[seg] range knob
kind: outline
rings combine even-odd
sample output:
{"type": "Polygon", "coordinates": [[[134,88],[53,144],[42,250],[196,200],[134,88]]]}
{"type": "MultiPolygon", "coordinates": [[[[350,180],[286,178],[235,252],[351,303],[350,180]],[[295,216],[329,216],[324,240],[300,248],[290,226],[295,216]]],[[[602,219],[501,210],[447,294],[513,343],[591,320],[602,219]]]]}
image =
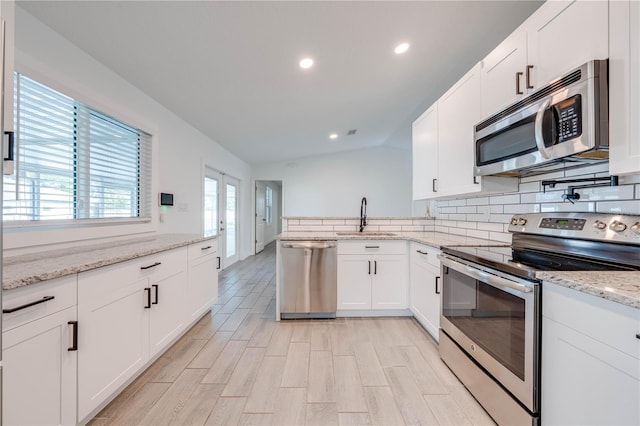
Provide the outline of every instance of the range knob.
{"type": "Polygon", "coordinates": [[[609,225],[609,229],[619,233],[627,229],[627,225],[622,222],[618,221],[614,221],[609,225]]]}
{"type": "Polygon", "coordinates": [[[527,219],[523,218],[519,218],[517,224],[518,222],[518,225],[522,226],[526,225],[527,221],[527,219]]]}
{"type": "Polygon", "coordinates": [[[640,235],[640,222],[636,222],[635,224],[630,227],[630,230],[636,234],[636,235],[640,235]]]}
{"type": "Polygon", "coordinates": [[[514,226],[518,224],[518,219],[515,217],[514,216],[511,220],[511,225],[515,225],[514,226]]]}
{"type": "Polygon", "coordinates": [[[593,227],[599,230],[603,230],[607,228],[607,224],[599,220],[597,220],[593,223],[593,227]]]}

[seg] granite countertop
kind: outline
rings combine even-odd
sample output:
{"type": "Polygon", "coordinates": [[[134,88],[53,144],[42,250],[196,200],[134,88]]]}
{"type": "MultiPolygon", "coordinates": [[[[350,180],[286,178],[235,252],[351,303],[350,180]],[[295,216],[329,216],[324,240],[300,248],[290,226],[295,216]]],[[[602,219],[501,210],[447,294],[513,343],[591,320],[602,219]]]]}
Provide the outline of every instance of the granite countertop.
{"type": "Polygon", "coordinates": [[[277,236],[278,240],[291,241],[355,240],[406,240],[424,244],[440,249],[444,246],[505,246],[509,243],[476,238],[432,231],[422,232],[371,232],[355,233],[347,235],[340,235],[344,233],[299,231],[300,232],[285,232],[277,236]],[[382,234],[393,234],[391,235],[380,235],[382,234]]]}
{"type": "Polygon", "coordinates": [[[620,303],[635,308],[640,309],[640,271],[566,271],[562,272],[556,271],[540,272],[536,275],[545,281],[589,294],[605,299],[620,303]]]}
{"type": "Polygon", "coordinates": [[[162,234],[155,236],[137,238],[105,243],[81,246],[63,249],[51,250],[7,257],[3,257],[3,289],[8,290],[105,266],[188,245],[217,237],[213,236],[206,237],[196,234],[162,234]]]}

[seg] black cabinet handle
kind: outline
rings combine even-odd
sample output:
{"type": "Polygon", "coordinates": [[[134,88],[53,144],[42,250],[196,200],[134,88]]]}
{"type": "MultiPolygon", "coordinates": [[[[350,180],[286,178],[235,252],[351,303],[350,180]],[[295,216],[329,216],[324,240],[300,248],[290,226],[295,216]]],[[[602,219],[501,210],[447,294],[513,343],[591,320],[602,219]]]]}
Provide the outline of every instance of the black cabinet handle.
{"type": "Polygon", "coordinates": [[[473,178],[473,184],[479,184],[479,181],[478,183],[477,178],[475,175],[473,178]]]}
{"type": "Polygon", "coordinates": [[[144,289],[147,294],[147,303],[145,307],[143,308],[147,309],[151,308],[151,288],[148,287],[144,289]]]}
{"type": "Polygon", "coordinates": [[[145,270],[161,265],[161,262],[155,262],[154,264],[146,266],[140,267],[141,270],[145,270]]]}
{"type": "Polygon", "coordinates": [[[637,339],[640,339],[640,333],[637,333],[636,336],[637,339]]]}
{"type": "Polygon", "coordinates": [[[3,314],[7,314],[15,312],[33,306],[52,300],[56,297],[54,296],[46,296],[42,298],[42,299],[24,304],[13,308],[9,308],[5,309],[2,310],[3,314]]]}
{"type": "Polygon", "coordinates": [[[4,132],[5,135],[7,135],[7,152],[5,152],[5,155],[4,160],[11,161],[15,160],[14,159],[14,155],[15,137],[15,133],[13,132],[4,132]]]}
{"type": "Polygon", "coordinates": [[[371,261],[368,261],[368,274],[371,275],[371,261]]]}
{"type": "Polygon", "coordinates": [[[377,275],[377,261],[374,261],[374,275],[377,275]]]}
{"type": "Polygon", "coordinates": [[[365,249],[378,249],[381,247],[379,246],[375,245],[377,246],[365,246],[365,249]]]}
{"type": "Polygon", "coordinates": [[[424,252],[420,250],[416,250],[417,253],[424,255],[428,255],[428,252],[424,252]]]}
{"type": "Polygon", "coordinates": [[[519,95],[523,94],[522,90],[520,88],[520,77],[524,74],[521,72],[516,72],[516,94],[519,95]]]}
{"type": "Polygon", "coordinates": [[[153,287],[155,291],[155,295],[154,302],[151,303],[153,304],[158,304],[158,292],[159,294],[158,286],[157,284],[153,284],[152,287],[153,287]]]}
{"type": "Polygon", "coordinates": [[[221,269],[221,257],[218,256],[217,259],[218,265],[217,263],[217,268],[216,268],[217,270],[221,269]]]}
{"type": "Polygon", "coordinates": [[[433,178],[435,179],[432,179],[432,192],[437,192],[436,185],[437,178],[433,178]]]}
{"type": "Polygon", "coordinates": [[[78,322],[76,321],[68,321],[68,325],[72,325],[73,326],[72,339],[72,346],[68,348],[68,351],[77,351],[78,349],[78,322]]]}
{"type": "Polygon", "coordinates": [[[435,279],[435,292],[436,294],[440,294],[440,292],[438,286],[439,281],[440,277],[438,276],[436,276],[435,279]]]}
{"type": "Polygon", "coordinates": [[[205,250],[212,248],[212,247],[210,244],[209,246],[203,247],[200,249],[204,251],[205,250]]]}
{"type": "Polygon", "coordinates": [[[527,65],[526,70],[526,88],[529,89],[533,89],[534,87],[535,86],[531,85],[531,70],[535,67],[532,65],[527,65]]]}

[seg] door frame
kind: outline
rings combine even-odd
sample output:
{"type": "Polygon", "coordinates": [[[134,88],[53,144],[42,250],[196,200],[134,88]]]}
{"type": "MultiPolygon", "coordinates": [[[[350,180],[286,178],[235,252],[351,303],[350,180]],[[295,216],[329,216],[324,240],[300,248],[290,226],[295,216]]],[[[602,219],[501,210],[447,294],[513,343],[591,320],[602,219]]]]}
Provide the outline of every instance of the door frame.
{"type": "Polygon", "coordinates": [[[280,225],[284,233],[283,219],[281,218],[285,217],[284,211],[285,201],[284,189],[285,183],[283,179],[273,178],[274,179],[262,178],[254,178],[251,179],[251,188],[253,188],[253,195],[251,198],[251,216],[253,224],[251,227],[251,239],[252,245],[251,254],[256,255],[256,228],[255,224],[256,210],[256,198],[255,189],[257,182],[280,182],[280,188],[278,204],[279,206],[279,217],[274,220],[280,220],[280,225]]]}

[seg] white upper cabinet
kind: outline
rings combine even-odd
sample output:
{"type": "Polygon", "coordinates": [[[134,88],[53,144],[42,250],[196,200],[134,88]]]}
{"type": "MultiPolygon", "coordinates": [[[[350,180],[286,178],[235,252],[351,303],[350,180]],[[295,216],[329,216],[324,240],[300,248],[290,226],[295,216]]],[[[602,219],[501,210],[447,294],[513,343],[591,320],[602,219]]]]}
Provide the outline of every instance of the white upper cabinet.
{"type": "Polygon", "coordinates": [[[14,55],[15,33],[15,3],[11,0],[2,0],[0,3],[0,17],[4,23],[4,88],[4,103],[3,107],[4,115],[4,132],[13,131],[14,125],[13,115],[14,101],[14,79],[13,75],[14,71],[14,55]]]}
{"type": "Polygon", "coordinates": [[[438,176],[438,107],[437,103],[433,105],[414,122],[412,128],[413,170],[412,168],[413,184],[413,200],[419,200],[435,197],[435,187],[438,176]]]}
{"type": "Polygon", "coordinates": [[[640,173],[640,106],[640,3],[636,1],[612,1],[609,6],[610,32],[610,62],[609,66],[610,96],[610,174],[615,175],[640,173]]]}
{"type": "Polygon", "coordinates": [[[482,73],[482,87],[485,94],[482,98],[482,119],[497,112],[504,106],[516,101],[523,96],[526,90],[526,80],[525,75],[527,63],[527,33],[522,31],[513,34],[506,39],[483,60],[482,73]]]}
{"type": "Polygon", "coordinates": [[[605,59],[609,57],[608,34],[608,1],[588,1],[580,0],[578,1],[552,1],[546,3],[526,21],[527,45],[528,64],[534,67],[530,71],[530,80],[534,90],[556,78],[593,59],[605,59]]]}
{"type": "Polygon", "coordinates": [[[488,117],[498,112],[506,106],[535,91],[554,79],[592,59],[605,59],[609,56],[608,35],[608,2],[602,1],[574,0],[576,1],[549,1],[544,4],[529,18],[483,60],[482,79],[483,96],[482,101],[482,118],[488,117]]]}

